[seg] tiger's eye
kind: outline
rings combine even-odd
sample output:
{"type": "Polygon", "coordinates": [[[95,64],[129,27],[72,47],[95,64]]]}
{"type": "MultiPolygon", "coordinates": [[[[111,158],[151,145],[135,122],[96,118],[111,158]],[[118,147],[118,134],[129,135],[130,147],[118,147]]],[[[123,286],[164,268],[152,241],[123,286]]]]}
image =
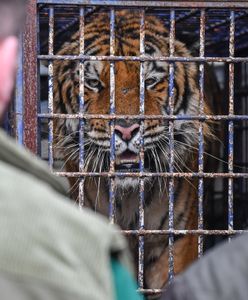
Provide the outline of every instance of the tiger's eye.
{"type": "Polygon", "coordinates": [[[96,79],[90,79],[89,81],[88,79],[88,84],[92,87],[99,87],[97,86],[101,83],[96,79]]]}
{"type": "Polygon", "coordinates": [[[156,83],[156,79],[154,78],[149,78],[145,80],[145,85],[148,86],[152,85],[152,84],[156,83]]]}

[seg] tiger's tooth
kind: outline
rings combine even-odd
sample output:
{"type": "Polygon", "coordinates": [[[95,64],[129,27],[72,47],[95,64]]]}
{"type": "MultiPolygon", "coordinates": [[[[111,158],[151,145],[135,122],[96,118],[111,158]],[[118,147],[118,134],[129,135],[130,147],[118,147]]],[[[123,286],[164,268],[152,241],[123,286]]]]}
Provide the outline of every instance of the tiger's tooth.
{"type": "Polygon", "coordinates": [[[119,156],[116,156],[115,161],[115,163],[118,164],[116,165],[121,164],[121,160],[119,156]]]}

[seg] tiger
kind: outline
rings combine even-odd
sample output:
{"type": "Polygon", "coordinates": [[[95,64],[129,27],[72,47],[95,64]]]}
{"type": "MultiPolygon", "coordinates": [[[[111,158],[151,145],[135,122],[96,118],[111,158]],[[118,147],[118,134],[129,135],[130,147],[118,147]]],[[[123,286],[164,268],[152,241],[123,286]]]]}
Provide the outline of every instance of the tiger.
{"type": "MultiPolygon", "coordinates": [[[[86,118],[84,122],[84,171],[89,172],[108,172],[110,167],[111,137],[111,121],[100,118],[86,118]]],[[[84,72],[84,112],[88,114],[106,115],[110,112],[110,61],[85,60],[83,64],[84,72]]],[[[80,61],[64,60],[53,61],[54,71],[54,112],[61,114],[77,114],[80,109],[80,61]]],[[[140,152],[142,146],[141,121],[136,119],[115,119],[114,127],[115,172],[139,172],[140,152]]],[[[155,173],[168,172],[170,155],[169,129],[170,125],[168,119],[144,119],[143,143],[144,151],[144,172],[155,173]]],[[[140,61],[115,61],[115,115],[131,116],[140,114],[140,61]]],[[[169,95],[170,64],[166,61],[144,61],[145,108],[144,116],[161,115],[170,116],[169,95]]],[[[174,69],[174,87],[173,94],[174,110],[173,115],[198,115],[200,99],[199,76],[199,66],[194,62],[184,62],[178,61],[173,63],[174,69]]],[[[144,177],[144,228],[151,230],[165,230],[169,228],[169,179],[154,176],[144,177]]],[[[174,172],[194,172],[198,170],[198,145],[200,120],[174,120],[174,172]]],[[[168,235],[144,235],[144,287],[152,289],[161,289],[168,283],[168,235]]],[[[136,176],[118,177],[114,178],[115,186],[115,221],[122,230],[139,230],[139,180],[136,176]]],[[[180,178],[174,178],[174,229],[197,229],[198,214],[197,209],[198,198],[197,194],[198,180],[194,178],[180,178]]],[[[115,56],[140,56],[140,12],[121,9],[115,13],[115,56]]],[[[79,147],[80,123],[78,119],[54,119],[55,148],[62,154],[67,172],[79,172],[79,147]]],[[[108,13],[103,12],[90,17],[84,28],[84,54],[91,56],[110,56],[110,21],[108,13]]],[[[153,58],[170,55],[169,31],[158,17],[151,15],[145,15],[145,54],[153,58]]],[[[106,216],[109,214],[109,197],[110,179],[105,177],[90,178],[86,176],[84,180],[84,198],[85,206],[106,216]]],[[[173,252],[174,256],[174,273],[178,274],[198,257],[197,235],[175,235],[173,252]]],[[[77,30],[61,47],[57,53],[59,55],[79,55],[80,34],[77,30]]],[[[204,100],[204,114],[213,114],[213,105],[217,100],[209,88],[205,87],[204,100]]],[[[183,43],[175,38],[174,45],[174,57],[192,57],[191,51],[183,43]]],[[[204,121],[202,125],[205,151],[214,137],[211,121],[204,121]]],[[[138,236],[128,235],[128,242],[135,263],[138,269],[138,236]]],[[[78,196],[77,178],[71,176],[70,183],[72,198],[76,201],[78,196]]]]}

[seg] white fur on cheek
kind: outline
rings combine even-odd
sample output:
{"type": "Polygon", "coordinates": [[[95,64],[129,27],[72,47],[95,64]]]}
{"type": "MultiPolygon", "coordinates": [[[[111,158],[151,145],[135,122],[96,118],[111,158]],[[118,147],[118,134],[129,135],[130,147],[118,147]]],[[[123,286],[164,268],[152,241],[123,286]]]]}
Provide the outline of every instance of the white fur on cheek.
{"type": "Polygon", "coordinates": [[[127,146],[125,142],[123,142],[119,136],[115,134],[115,154],[118,155],[122,154],[123,152],[127,150],[127,146]]]}
{"type": "Polygon", "coordinates": [[[72,133],[76,133],[78,130],[79,124],[79,120],[71,119],[66,119],[66,127],[68,132],[72,133]]]}

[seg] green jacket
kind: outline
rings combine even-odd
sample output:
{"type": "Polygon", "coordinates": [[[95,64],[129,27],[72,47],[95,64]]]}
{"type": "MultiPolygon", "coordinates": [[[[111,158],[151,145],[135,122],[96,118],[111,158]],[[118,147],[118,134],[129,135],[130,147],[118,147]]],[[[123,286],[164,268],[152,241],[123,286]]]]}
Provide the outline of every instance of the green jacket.
{"type": "Polygon", "coordinates": [[[118,284],[118,274],[129,274],[130,268],[126,242],[117,231],[116,227],[108,224],[103,217],[85,209],[80,211],[70,203],[66,197],[66,193],[59,179],[51,174],[44,163],[23,149],[15,143],[0,130],[0,281],[1,299],[25,300],[34,299],[57,299],[61,300],[68,299],[94,300],[101,299],[121,299],[118,295],[121,288],[131,291],[129,299],[138,299],[134,289],[133,280],[125,275],[127,286],[118,284]],[[114,260],[110,257],[113,253],[119,260],[114,260]]]}

